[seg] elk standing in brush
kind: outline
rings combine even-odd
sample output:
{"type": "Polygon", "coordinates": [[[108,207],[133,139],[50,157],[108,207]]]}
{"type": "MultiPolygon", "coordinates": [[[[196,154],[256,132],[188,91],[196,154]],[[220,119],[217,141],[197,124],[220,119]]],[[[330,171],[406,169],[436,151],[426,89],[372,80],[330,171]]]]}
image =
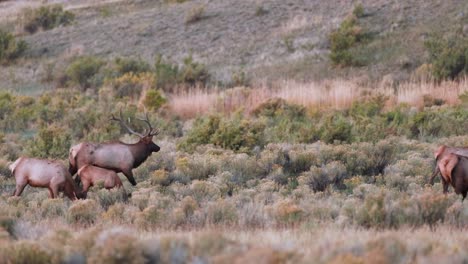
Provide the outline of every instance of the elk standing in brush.
{"type": "Polygon", "coordinates": [[[64,192],[66,196],[72,200],[76,200],[79,193],[78,192],[75,183],[66,167],[58,161],[32,158],[20,157],[8,167],[9,168],[16,181],[16,188],[12,196],[20,196],[27,184],[34,187],[41,187],[49,189],[50,198],[57,198],[59,192],[64,192]]]}
{"type": "Polygon", "coordinates": [[[94,143],[86,142],[75,145],[70,149],[69,158],[70,167],[69,172],[73,175],[82,167],[86,165],[91,165],[116,172],[117,173],[122,172],[128,179],[133,186],[137,184],[132,173],[132,169],[136,168],[142,164],[153,152],[158,152],[161,148],[152,141],[153,136],[158,135],[158,130],[152,128],[146,113],[145,119],[139,119],[147,124],[149,128],[147,133],[141,134],[134,131],[123,121],[122,114],[120,111],[120,119],[112,116],[110,120],[119,122],[130,133],[138,136],[140,139],[137,143],[129,144],[118,141],[105,143],[94,143]]]}
{"type": "MultiPolygon", "coordinates": [[[[89,165],[85,165],[79,169],[77,173],[83,185],[82,188],[83,188],[82,193],[83,198],[86,198],[89,187],[94,186],[98,184],[98,182],[103,182],[103,187],[109,190],[115,187],[119,188],[123,188],[122,182],[115,171],[105,169],[94,166],[89,165]]],[[[124,188],[123,190],[124,194],[126,195],[124,188]]]]}

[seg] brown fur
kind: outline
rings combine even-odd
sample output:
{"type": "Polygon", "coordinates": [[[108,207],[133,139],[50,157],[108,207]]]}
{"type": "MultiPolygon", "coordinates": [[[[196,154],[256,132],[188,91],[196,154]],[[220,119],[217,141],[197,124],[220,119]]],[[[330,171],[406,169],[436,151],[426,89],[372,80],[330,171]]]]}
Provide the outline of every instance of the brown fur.
{"type": "Polygon", "coordinates": [[[89,187],[94,186],[101,180],[104,184],[104,188],[111,189],[115,187],[119,188],[123,188],[122,182],[115,171],[105,169],[94,166],[88,165],[84,165],[78,172],[78,176],[79,176],[83,185],[83,194],[85,198],[89,188],[89,187]]]}
{"type": "Polygon", "coordinates": [[[51,198],[57,198],[59,192],[64,192],[64,194],[72,200],[76,200],[78,192],[75,184],[68,170],[60,162],[56,161],[41,159],[21,157],[12,164],[10,165],[10,169],[16,180],[16,188],[12,196],[20,196],[27,184],[33,187],[49,188],[49,194],[51,198]]]}
{"type": "Polygon", "coordinates": [[[451,174],[452,176],[452,171],[456,165],[458,161],[458,156],[462,155],[467,152],[468,152],[468,148],[456,148],[448,147],[442,144],[434,153],[436,160],[436,168],[429,182],[433,183],[434,177],[440,172],[442,179],[448,183],[452,183],[451,174]]]}

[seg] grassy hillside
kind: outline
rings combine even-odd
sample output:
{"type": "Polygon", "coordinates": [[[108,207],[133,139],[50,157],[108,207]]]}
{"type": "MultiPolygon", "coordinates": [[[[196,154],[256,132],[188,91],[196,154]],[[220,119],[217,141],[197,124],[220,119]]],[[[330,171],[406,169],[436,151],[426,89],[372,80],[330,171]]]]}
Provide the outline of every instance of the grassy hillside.
{"type": "MultiPolygon", "coordinates": [[[[468,4],[458,0],[443,1],[433,0],[408,3],[381,1],[361,1],[363,12],[358,24],[372,37],[368,43],[361,44],[356,52],[367,66],[347,68],[333,67],[328,57],[330,46],[328,37],[353,10],[358,4],[339,1],[314,2],[302,1],[238,1],[234,4],[230,1],[221,0],[208,2],[198,1],[186,1],[182,3],[167,3],[163,1],[111,1],[93,5],[91,1],[63,1],[65,8],[77,13],[73,25],[24,36],[30,48],[24,61],[2,69],[2,87],[7,88],[25,88],[36,85],[39,73],[47,64],[60,64],[64,57],[79,54],[95,55],[104,58],[119,56],[129,56],[138,57],[152,63],[157,54],[161,54],[174,63],[181,64],[184,57],[191,53],[197,60],[207,65],[214,82],[229,83],[234,73],[241,71],[256,80],[269,79],[317,80],[338,77],[364,77],[377,80],[384,76],[398,81],[408,79],[415,69],[426,61],[423,42],[429,34],[436,32],[451,32],[462,29],[468,22],[468,4]],[[187,22],[188,17],[197,10],[200,14],[200,19],[194,22],[187,22]]],[[[19,31],[18,24],[15,20],[15,14],[21,13],[24,2],[9,1],[2,3],[4,24],[19,31]]]]}

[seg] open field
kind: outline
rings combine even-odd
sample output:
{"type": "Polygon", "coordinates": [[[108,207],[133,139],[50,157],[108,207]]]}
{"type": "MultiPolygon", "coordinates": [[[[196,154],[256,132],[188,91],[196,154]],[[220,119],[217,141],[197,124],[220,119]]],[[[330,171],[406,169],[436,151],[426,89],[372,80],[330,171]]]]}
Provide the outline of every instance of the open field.
{"type": "MultiPolygon", "coordinates": [[[[0,167],[1,240],[0,257],[4,260],[39,259],[46,263],[85,263],[116,263],[123,260],[132,263],[183,263],[199,261],[203,263],[230,263],[262,260],[266,263],[308,263],[312,259],[319,263],[365,262],[400,263],[415,262],[464,261],[463,232],[466,225],[466,206],[456,194],[442,195],[442,184],[426,185],[434,165],[433,152],[437,145],[464,146],[468,145],[466,108],[459,104],[407,109],[392,106],[384,111],[385,101],[373,96],[343,110],[324,109],[307,113],[298,105],[271,101],[258,107],[253,113],[239,116],[207,115],[193,121],[151,114],[151,121],[162,130],[155,142],[162,148],[134,172],[138,186],[131,186],[123,176],[124,187],[131,196],[127,198],[121,191],[93,188],[86,199],[72,202],[66,198],[48,199],[48,190],[28,187],[21,197],[10,197],[15,185],[14,179],[8,176],[7,164],[21,155],[55,158],[66,161],[70,144],[86,140],[103,141],[120,137],[121,129],[108,120],[108,115],[126,104],[125,116],[141,116],[132,101],[87,95],[71,90],[60,90],[37,98],[2,94],[2,111],[6,114],[0,123],[3,128],[0,167]]],[[[124,142],[136,142],[131,136],[121,137],[124,142]]],[[[142,130],[141,124],[133,121],[132,126],[142,130]]]]}
{"type": "MultiPolygon", "coordinates": [[[[468,246],[465,232],[468,226],[468,204],[451,190],[443,195],[441,179],[431,186],[428,181],[435,168],[434,151],[442,144],[455,147],[468,147],[468,2],[460,0],[419,0],[410,2],[375,0],[353,1],[219,0],[120,0],[90,1],[86,0],[0,1],[0,263],[256,263],[468,263],[468,246]],[[129,145],[138,141],[114,116],[119,116],[137,133],[156,127],[161,132],[152,139],[161,149],[133,169],[136,186],[119,172],[124,189],[107,190],[100,180],[91,188],[86,199],[71,200],[62,194],[53,200],[46,188],[27,187],[20,197],[12,196],[17,186],[9,167],[18,158],[24,156],[57,160],[67,167],[79,159],[69,160],[71,146],[83,142],[121,141],[129,145]],[[148,123],[138,120],[146,114],[148,123]]],[[[135,156],[136,148],[130,152],[108,152],[105,160],[123,164],[135,156]]],[[[88,155],[100,150],[91,144],[88,155]]]]}

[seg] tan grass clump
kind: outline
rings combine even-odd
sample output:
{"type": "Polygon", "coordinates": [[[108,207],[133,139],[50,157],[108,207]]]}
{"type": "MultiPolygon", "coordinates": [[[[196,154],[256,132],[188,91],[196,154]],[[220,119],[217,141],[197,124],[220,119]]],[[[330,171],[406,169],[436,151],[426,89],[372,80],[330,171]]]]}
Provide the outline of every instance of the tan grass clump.
{"type": "Polygon", "coordinates": [[[280,98],[285,100],[289,103],[297,104],[312,109],[348,109],[353,103],[378,94],[389,96],[390,100],[387,102],[387,106],[393,106],[404,103],[421,108],[424,104],[424,96],[433,95],[434,99],[442,100],[446,104],[453,105],[459,103],[459,96],[468,90],[468,79],[463,79],[459,81],[446,81],[439,83],[428,81],[411,81],[398,84],[393,86],[385,83],[374,85],[363,85],[357,80],[328,80],[320,82],[313,82],[303,83],[295,81],[286,81],[276,84],[277,88],[269,87],[264,85],[252,88],[237,88],[225,90],[209,90],[199,87],[188,90],[182,89],[172,94],[168,103],[171,110],[182,117],[189,118],[214,112],[229,113],[241,109],[249,113],[266,101],[273,98],[280,98]]]}

